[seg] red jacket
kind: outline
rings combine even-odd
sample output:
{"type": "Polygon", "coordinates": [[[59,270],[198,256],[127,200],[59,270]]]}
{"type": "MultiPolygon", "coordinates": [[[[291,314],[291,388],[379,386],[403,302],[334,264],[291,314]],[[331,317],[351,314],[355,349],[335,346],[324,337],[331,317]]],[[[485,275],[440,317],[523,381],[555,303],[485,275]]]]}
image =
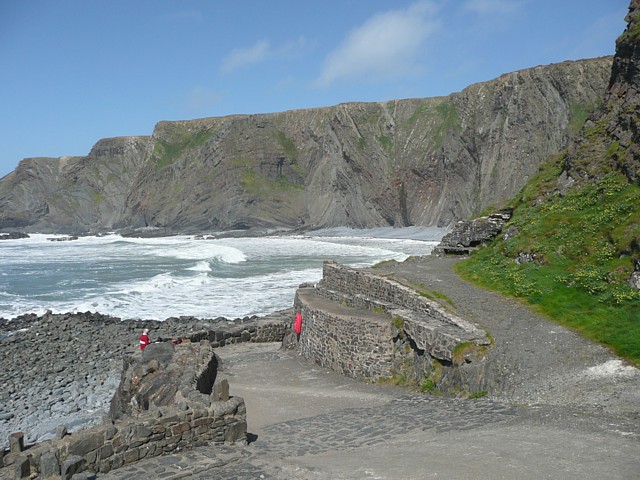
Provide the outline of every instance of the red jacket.
{"type": "Polygon", "coordinates": [[[146,346],[150,344],[150,341],[148,335],[144,334],[143,333],[140,337],[140,349],[143,351],[146,347],[146,346]]]}

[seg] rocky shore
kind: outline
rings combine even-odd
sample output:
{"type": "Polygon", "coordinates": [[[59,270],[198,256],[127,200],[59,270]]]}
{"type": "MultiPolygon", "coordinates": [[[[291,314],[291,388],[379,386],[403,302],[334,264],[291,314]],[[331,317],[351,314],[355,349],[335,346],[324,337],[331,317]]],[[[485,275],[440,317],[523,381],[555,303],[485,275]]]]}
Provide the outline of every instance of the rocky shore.
{"type": "Polygon", "coordinates": [[[212,331],[217,331],[217,344],[235,343],[232,332],[250,328],[258,322],[289,318],[290,312],[285,310],[266,317],[199,319],[192,317],[169,318],[164,321],[141,321],[125,320],[96,313],[25,315],[9,320],[0,318],[0,383],[3,387],[0,393],[0,447],[8,447],[10,433],[21,431],[25,434],[25,443],[29,444],[55,437],[57,428],[65,428],[69,431],[90,426],[101,422],[120,380],[124,355],[139,352],[139,336],[143,328],[149,328],[151,341],[170,341],[174,338],[196,338],[212,331]]]}

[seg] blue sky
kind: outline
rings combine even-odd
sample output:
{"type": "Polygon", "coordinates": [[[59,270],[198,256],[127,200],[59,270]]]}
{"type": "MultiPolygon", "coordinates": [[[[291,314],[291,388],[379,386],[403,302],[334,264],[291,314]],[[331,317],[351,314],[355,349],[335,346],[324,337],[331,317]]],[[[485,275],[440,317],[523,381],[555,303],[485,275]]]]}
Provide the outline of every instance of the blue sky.
{"type": "Polygon", "coordinates": [[[85,155],[100,138],[130,135],[151,135],[156,122],[246,113],[263,113],[334,105],[344,102],[442,96],[515,70],[564,61],[614,54],[616,38],[623,32],[629,0],[296,0],[0,0],[0,177],[12,171],[23,157],[85,155]]]}

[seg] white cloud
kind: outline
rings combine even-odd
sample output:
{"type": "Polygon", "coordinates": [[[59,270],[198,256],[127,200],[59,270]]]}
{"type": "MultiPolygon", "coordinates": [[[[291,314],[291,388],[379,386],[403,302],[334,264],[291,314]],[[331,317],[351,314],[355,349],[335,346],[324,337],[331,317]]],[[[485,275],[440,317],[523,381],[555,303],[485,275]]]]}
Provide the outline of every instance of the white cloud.
{"type": "Polygon", "coordinates": [[[309,47],[306,37],[301,36],[296,39],[288,41],[276,50],[274,52],[275,55],[282,58],[297,58],[305,54],[309,47]]]}
{"type": "Polygon", "coordinates": [[[417,56],[424,47],[425,40],[438,28],[438,23],[432,3],[427,1],[419,1],[405,9],[388,11],[374,16],[350,33],[340,46],[328,55],[320,75],[313,84],[319,87],[325,87],[342,78],[355,78],[382,79],[412,74],[421,69],[417,56]]]}
{"type": "Polygon", "coordinates": [[[219,69],[222,74],[227,74],[242,68],[275,59],[287,59],[296,58],[302,55],[307,48],[307,40],[303,37],[298,38],[287,42],[280,46],[274,47],[266,40],[260,40],[250,47],[232,50],[228,56],[224,58],[219,69]]]}
{"type": "Polygon", "coordinates": [[[242,49],[234,49],[223,61],[220,68],[221,73],[231,73],[231,72],[246,66],[256,64],[262,62],[270,56],[270,45],[268,41],[264,40],[260,40],[250,47],[242,49]]]}
{"type": "Polygon", "coordinates": [[[518,11],[522,3],[515,0],[467,0],[463,5],[463,10],[483,15],[486,14],[508,14],[518,11]]]}

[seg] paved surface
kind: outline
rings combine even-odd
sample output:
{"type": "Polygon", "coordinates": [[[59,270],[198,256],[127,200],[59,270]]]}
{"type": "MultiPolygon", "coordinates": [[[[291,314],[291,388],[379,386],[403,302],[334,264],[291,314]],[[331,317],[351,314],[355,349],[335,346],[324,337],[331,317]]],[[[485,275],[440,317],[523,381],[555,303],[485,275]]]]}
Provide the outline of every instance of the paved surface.
{"type": "Polygon", "coordinates": [[[229,380],[232,395],[243,396],[247,405],[250,444],[200,448],[163,457],[155,457],[98,477],[102,479],[148,478],[153,479],[429,479],[640,479],[640,429],[637,423],[597,415],[582,419],[580,413],[560,408],[514,406],[488,399],[464,400],[438,398],[411,393],[399,388],[365,384],[342,377],[308,362],[293,351],[282,351],[277,344],[240,344],[219,349],[223,362],[220,376],[229,380]]]}

